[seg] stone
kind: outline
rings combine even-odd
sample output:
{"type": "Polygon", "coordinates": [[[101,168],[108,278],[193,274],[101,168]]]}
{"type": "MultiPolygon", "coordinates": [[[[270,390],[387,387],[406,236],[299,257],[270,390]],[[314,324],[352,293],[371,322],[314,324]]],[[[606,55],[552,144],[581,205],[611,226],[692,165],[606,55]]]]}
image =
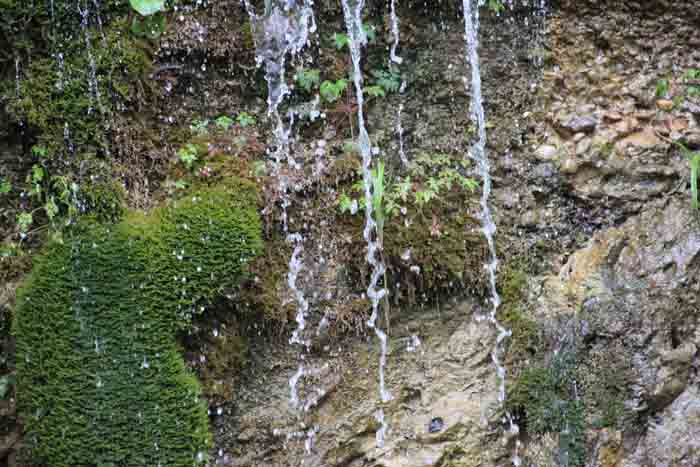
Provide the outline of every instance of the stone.
{"type": "Polygon", "coordinates": [[[668,407],[659,416],[650,420],[648,429],[632,454],[622,462],[621,467],[649,467],[653,466],[676,467],[694,467],[700,465],[700,389],[695,385],[689,387],[668,407]]]}
{"type": "Polygon", "coordinates": [[[700,117],[700,104],[687,100],[683,103],[683,104],[682,108],[697,117],[700,117]]]}
{"type": "Polygon", "coordinates": [[[544,162],[548,162],[554,160],[558,158],[558,150],[555,146],[551,145],[542,145],[535,151],[535,155],[537,159],[544,162]]]}
{"type": "Polygon", "coordinates": [[[665,99],[660,99],[655,102],[657,103],[656,104],[657,108],[663,111],[669,112],[673,110],[674,106],[674,105],[673,101],[665,99]]]}
{"type": "Polygon", "coordinates": [[[629,147],[648,148],[652,148],[662,143],[661,139],[657,136],[654,133],[651,129],[645,129],[645,130],[634,133],[617,142],[615,146],[618,151],[622,153],[629,147]]]}
{"type": "Polygon", "coordinates": [[[605,112],[603,115],[603,120],[608,123],[613,123],[619,121],[623,119],[623,115],[619,112],[615,111],[608,111],[610,112],[605,112]]]}
{"type": "Polygon", "coordinates": [[[576,154],[577,156],[581,156],[587,153],[591,147],[593,141],[589,138],[584,138],[579,141],[576,147],[576,154]]]}
{"type": "Polygon", "coordinates": [[[594,116],[590,115],[574,115],[563,118],[558,123],[559,129],[566,133],[572,134],[581,133],[590,133],[594,131],[598,122],[594,116]]]}
{"type": "Polygon", "coordinates": [[[563,173],[569,175],[573,174],[577,172],[579,168],[579,164],[574,157],[566,157],[561,161],[560,170],[563,173]]]}

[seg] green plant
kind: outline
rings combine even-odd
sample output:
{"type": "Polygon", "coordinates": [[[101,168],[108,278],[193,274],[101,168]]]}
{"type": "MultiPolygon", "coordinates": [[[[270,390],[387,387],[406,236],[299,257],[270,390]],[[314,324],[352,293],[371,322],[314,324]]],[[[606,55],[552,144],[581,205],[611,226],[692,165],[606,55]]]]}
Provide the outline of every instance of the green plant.
{"type": "Polygon", "coordinates": [[[198,159],[198,150],[197,146],[191,143],[188,143],[180,149],[177,154],[181,162],[189,169],[191,169],[193,165],[198,159]]]}
{"type": "Polygon", "coordinates": [[[670,87],[669,80],[666,78],[662,78],[657,81],[657,83],[655,93],[657,98],[665,98],[668,94],[670,87]]]}
{"type": "Polygon", "coordinates": [[[385,97],[385,93],[384,89],[380,86],[376,85],[372,85],[372,86],[365,87],[364,91],[368,96],[373,97],[385,97]]]}
{"type": "Polygon", "coordinates": [[[16,221],[21,233],[26,234],[33,222],[33,213],[23,212],[17,215],[17,219],[16,221]]]}
{"type": "Polygon", "coordinates": [[[236,120],[239,125],[244,128],[248,126],[254,125],[256,122],[255,118],[246,112],[242,112],[237,116],[236,120]]]}
{"type": "Polygon", "coordinates": [[[343,79],[340,79],[334,82],[327,80],[321,83],[320,90],[320,94],[323,99],[328,103],[332,103],[338,100],[346,89],[348,84],[347,80],[343,79]]]}
{"type": "Polygon", "coordinates": [[[683,77],[688,87],[686,92],[689,97],[700,97],[700,69],[693,68],[686,71],[683,77]]]}
{"type": "Polygon", "coordinates": [[[497,14],[500,14],[505,8],[504,4],[503,4],[502,0],[488,0],[488,8],[497,14]]]}
{"type": "Polygon", "coordinates": [[[336,48],[336,49],[340,50],[347,46],[349,46],[350,41],[348,36],[346,34],[340,33],[334,33],[332,37],[332,39],[336,48]]]}
{"type": "Polygon", "coordinates": [[[401,78],[396,68],[392,67],[387,70],[373,70],[371,72],[375,79],[375,86],[378,86],[387,93],[395,93],[400,90],[401,78]]]}
{"type": "MultiPolygon", "coordinates": [[[[341,50],[346,47],[349,47],[350,40],[348,35],[343,33],[334,33],[331,38],[337,50],[341,50]]],[[[376,38],[376,32],[374,26],[368,26],[363,23],[362,28],[369,42],[373,42],[376,38]]]]}
{"type": "Polygon", "coordinates": [[[234,123],[234,120],[229,117],[224,115],[219,117],[215,120],[215,124],[218,128],[222,130],[229,130],[234,123]]]}
{"type": "Polygon", "coordinates": [[[2,375],[4,376],[0,376],[0,400],[5,399],[10,390],[12,383],[11,379],[9,375],[2,375]]]}
{"type": "Polygon", "coordinates": [[[298,86],[302,89],[307,93],[311,92],[312,88],[318,85],[320,81],[320,71],[317,69],[302,69],[304,68],[298,70],[294,76],[294,79],[298,86]]]}
{"type": "MultiPolygon", "coordinates": [[[[383,162],[379,162],[376,169],[372,170],[371,175],[374,191],[375,210],[381,211],[381,215],[386,219],[392,217],[405,208],[410,200],[420,209],[454,189],[458,189],[472,192],[478,187],[478,183],[473,179],[462,175],[460,170],[468,166],[469,162],[464,160],[459,161],[459,167],[454,167],[454,160],[448,154],[421,154],[409,165],[408,174],[403,177],[397,177],[395,181],[388,183],[385,179],[383,162]],[[409,199],[413,192],[413,200],[409,199]]],[[[360,194],[364,192],[363,180],[360,180],[352,186],[352,192],[360,194]]],[[[364,209],[365,203],[364,198],[360,197],[358,201],[360,207],[364,209]]],[[[346,202],[341,205],[341,211],[343,206],[349,206],[346,202]]]]}
{"type": "Polygon", "coordinates": [[[88,467],[96,465],[166,465],[176,467],[191,467],[206,464],[210,439],[206,406],[200,397],[200,385],[186,367],[175,336],[190,329],[193,315],[201,315],[222,292],[235,287],[247,276],[246,265],[262,250],[261,225],[256,206],[257,192],[252,183],[236,180],[228,186],[199,190],[148,215],[134,213],[116,225],[102,225],[86,218],[67,231],[62,242],[51,242],[35,260],[35,266],[19,292],[13,328],[17,344],[17,406],[24,423],[26,445],[35,462],[56,467],[88,467]]]}
{"type": "Polygon", "coordinates": [[[2,195],[10,193],[12,189],[12,185],[10,181],[2,179],[0,179],[0,195],[2,195]]]}
{"type": "Polygon", "coordinates": [[[190,126],[190,130],[194,133],[198,135],[207,135],[209,131],[208,128],[210,121],[207,119],[202,120],[196,119],[192,121],[190,126]]]}
{"type": "Polygon", "coordinates": [[[142,16],[148,16],[163,11],[165,6],[165,0],[129,0],[131,7],[142,16]]]}
{"type": "Polygon", "coordinates": [[[158,39],[165,31],[167,24],[166,16],[160,12],[155,14],[143,17],[136,17],[132,20],[131,31],[136,37],[143,37],[152,40],[158,39]]]}
{"type": "Polygon", "coordinates": [[[585,432],[586,428],[585,407],[573,388],[574,384],[575,356],[572,350],[565,349],[556,355],[548,366],[535,366],[524,369],[512,386],[507,404],[511,413],[522,414],[521,426],[529,432],[538,434],[555,433],[559,438],[559,447],[558,454],[560,462],[571,467],[582,467],[585,463],[585,432]]]}

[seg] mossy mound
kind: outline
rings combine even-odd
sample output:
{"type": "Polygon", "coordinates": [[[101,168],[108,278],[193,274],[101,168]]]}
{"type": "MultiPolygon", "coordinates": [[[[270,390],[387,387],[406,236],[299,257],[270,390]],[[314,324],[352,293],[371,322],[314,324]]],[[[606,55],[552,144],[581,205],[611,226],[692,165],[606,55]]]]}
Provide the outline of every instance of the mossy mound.
{"type": "Polygon", "coordinates": [[[187,370],[175,338],[177,332],[188,328],[194,315],[203,312],[208,304],[227,288],[235,286],[245,275],[247,262],[261,250],[261,224],[257,214],[254,187],[245,181],[231,187],[201,190],[148,216],[129,215],[123,222],[111,226],[85,220],[69,232],[62,243],[52,242],[38,259],[19,295],[14,330],[17,340],[17,384],[18,408],[24,420],[27,446],[33,459],[55,467],[107,465],[118,466],[152,465],[183,466],[202,465],[210,442],[206,405],[200,400],[201,388],[194,376],[187,370]]]}

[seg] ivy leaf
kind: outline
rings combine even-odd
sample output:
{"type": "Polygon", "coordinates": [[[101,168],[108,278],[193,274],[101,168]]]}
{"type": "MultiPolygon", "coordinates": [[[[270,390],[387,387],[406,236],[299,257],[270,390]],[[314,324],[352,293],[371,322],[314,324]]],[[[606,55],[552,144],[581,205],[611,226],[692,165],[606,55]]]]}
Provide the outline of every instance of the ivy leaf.
{"type": "Polygon", "coordinates": [[[141,15],[144,16],[148,16],[156,13],[164,9],[165,0],[129,0],[131,7],[141,15]]]}

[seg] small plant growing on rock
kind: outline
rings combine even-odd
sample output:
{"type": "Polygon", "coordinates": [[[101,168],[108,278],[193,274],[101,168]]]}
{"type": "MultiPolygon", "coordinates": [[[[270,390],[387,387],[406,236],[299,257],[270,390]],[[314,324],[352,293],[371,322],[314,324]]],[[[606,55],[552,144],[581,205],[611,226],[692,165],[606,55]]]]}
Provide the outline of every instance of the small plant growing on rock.
{"type": "Polygon", "coordinates": [[[320,71],[317,69],[304,69],[302,68],[297,71],[294,77],[296,84],[307,93],[310,93],[313,88],[319,84],[320,80],[320,71]]]}
{"type": "Polygon", "coordinates": [[[4,179],[0,179],[0,195],[4,195],[10,193],[12,189],[12,185],[9,181],[4,179]]]}
{"type": "Polygon", "coordinates": [[[226,130],[230,129],[234,122],[234,120],[229,117],[224,115],[219,117],[215,120],[215,125],[220,129],[225,131],[226,130]]]}
{"type": "Polygon", "coordinates": [[[246,112],[242,112],[237,116],[236,120],[239,125],[244,128],[255,124],[256,122],[255,118],[246,112]]]}
{"type": "Polygon", "coordinates": [[[177,155],[178,155],[180,161],[189,169],[191,169],[193,165],[198,159],[197,153],[198,153],[197,147],[193,143],[188,143],[178,151],[177,155]]]}
{"type": "Polygon", "coordinates": [[[657,98],[664,98],[668,95],[670,88],[670,83],[668,78],[662,78],[657,81],[656,89],[655,90],[655,94],[657,98]]]}
{"type": "Polygon", "coordinates": [[[690,69],[685,72],[684,76],[684,80],[687,86],[687,93],[688,97],[700,97],[700,69],[690,69]]]}
{"type": "Polygon", "coordinates": [[[334,82],[327,80],[321,83],[320,90],[320,94],[323,99],[328,103],[332,103],[336,101],[341,97],[343,93],[347,88],[348,84],[347,80],[343,79],[340,79],[334,82]]]}

